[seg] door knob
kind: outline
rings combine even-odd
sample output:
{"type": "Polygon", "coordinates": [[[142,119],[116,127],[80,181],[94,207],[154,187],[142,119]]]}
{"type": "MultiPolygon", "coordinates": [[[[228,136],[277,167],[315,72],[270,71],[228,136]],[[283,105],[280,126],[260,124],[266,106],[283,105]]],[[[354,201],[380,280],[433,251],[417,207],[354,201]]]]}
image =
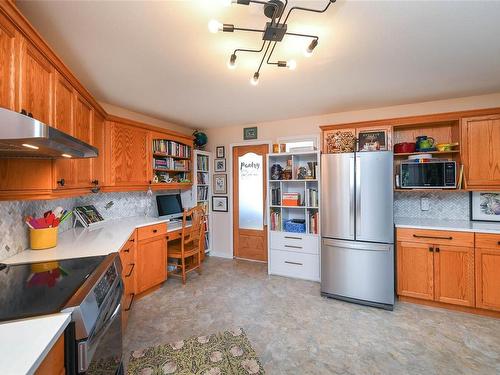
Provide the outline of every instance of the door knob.
{"type": "Polygon", "coordinates": [[[63,178],[59,180],[58,179],[57,184],[59,184],[60,186],[64,186],[65,184],[65,179],[63,178]]]}
{"type": "Polygon", "coordinates": [[[20,113],[23,115],[27,115],[27,111],[25,109],[21,109],[20,113]]]}
{"type": "Polygon", "coordinates": [[[436,252],[440,252],[440,248],[439,247],[435,249],[436,252]]]}
{"type": "Polygon", "coordinates": [[[96,186],[99,185],[99,181],[96,179],[94,180],[92,180],[91,183],[92,184],[96,186]]]}
{"type": "Polygon", "coordinates": [[[431,246],[430,245],[429,250],[430,252],[434,252],[434,248],[431,246]]]}

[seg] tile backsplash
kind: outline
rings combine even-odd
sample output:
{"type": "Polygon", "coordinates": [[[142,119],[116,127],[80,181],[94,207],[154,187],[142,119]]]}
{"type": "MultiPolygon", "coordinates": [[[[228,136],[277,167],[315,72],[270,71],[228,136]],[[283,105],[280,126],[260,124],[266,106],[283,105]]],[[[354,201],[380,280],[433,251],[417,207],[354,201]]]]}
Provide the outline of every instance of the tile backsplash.
{"type": "MultiPolygon", "coordinates": [[[[58,206],[68,209],[81,205],[94,205],[105,219],[112,219],[121,217],[142,216],[157,216],[156,195],[161,194],[171,194],[178,193],[178,191],[167,191],[165,192],[153,192],[149,194],[145,192],[105,193],[100,193],[74,198],[55,200],[21,201],[6,201],[0,202],[0,261],[6,258],[16,254],[29,247],[28,230],[23,221],[26,216],[30,215],[39,217],[45,212],[58,206]]],[[[191,191],[181,192],[183,206],[187,207],[192,205],[191,191]]],[[[72,228],[73,220],[68,220],[59,227],[60,233],[72,228]]]]}
{"type": "Polygon", "coordinates": [[[422,192],[396,192],[394,196],[394,217],[427,218],[458,220],[470,220],[470,200],[468,192],[432,192],[428,193],[422,192]],[[422,198],[428,199],[428,210],[422,210],[422,198]]]}

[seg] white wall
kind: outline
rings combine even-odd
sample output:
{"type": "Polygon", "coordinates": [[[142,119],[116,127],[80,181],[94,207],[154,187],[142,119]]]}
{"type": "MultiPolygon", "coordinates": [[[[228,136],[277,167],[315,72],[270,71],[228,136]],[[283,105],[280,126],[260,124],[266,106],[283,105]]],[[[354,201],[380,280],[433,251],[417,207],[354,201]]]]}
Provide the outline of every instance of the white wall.
{"type": "Polygon", "coordinates": [[[104,109],[108,114],[117,116],[151,125],[160,127],[179,132],[185,134],[193,134],[194,129],[188,127],[165,121],[136,112],[120,107],[116,106],[103,102],[98,102],[104,109]]]}
{"type": "MultiPolygon", "coordinates": [[[[500,107],[500,93],[487,95],[468,97],[387,107],[336,113],[262,123],[205,129],[209,139],[207,147],[209,151],[215,152],[215,147],[221,145],[225,146],[228,175],[228,183],[231,179],[230,144],[243,143],[243,127],[258,126],[258,140],[265,142],[270,141],[275,142],[280,137],[320,134],[319,126],[326,125],[400,117],[486,108],[500,107]]],[[[231,208],[229,213],[213,213],[213,221],[212,225],[213,235],[213,252],[217,255],[232,257],[231,231],[231,208]]],[[[230,208],[232,198],[228,193],[230,208]]]]}

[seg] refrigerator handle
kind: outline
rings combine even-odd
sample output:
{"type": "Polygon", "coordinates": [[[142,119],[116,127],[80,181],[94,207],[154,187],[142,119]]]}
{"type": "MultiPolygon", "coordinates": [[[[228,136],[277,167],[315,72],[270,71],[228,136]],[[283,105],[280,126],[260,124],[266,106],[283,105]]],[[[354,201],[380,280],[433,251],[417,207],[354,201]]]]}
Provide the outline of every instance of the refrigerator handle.
{"type": "Polygon", "coordinates": [[[355,165],[355,195],[356,199],[355,200],[356,204],[355,208],[356,212],[356,237],[357,235],[358,237],[361,218],[361,158],[358,156],[356,156],[355,165]]]}
{"type": "Polygon", "coordinates": [[[355,213],[355,201],[354,197],[355,191],[355,168],[354,157],[350,157],[349,160],[349,199],[350,223],[349,227],[350,235],[352,236],[354,235],[355,225],[354,217],[355,213]]]}

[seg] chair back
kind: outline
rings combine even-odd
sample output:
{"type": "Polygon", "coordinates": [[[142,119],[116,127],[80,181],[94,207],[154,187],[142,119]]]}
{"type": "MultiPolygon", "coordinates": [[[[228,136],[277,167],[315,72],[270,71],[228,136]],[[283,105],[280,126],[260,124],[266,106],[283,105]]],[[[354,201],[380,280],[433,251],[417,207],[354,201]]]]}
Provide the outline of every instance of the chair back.
{"type": "Polygon", "coordinates": [[[183,214],[182,229],[182,235],[181,252],[184,253],[185,245],[190,244],[194,247],[197,247],[200,252],[201,250],[204,231],[204,220],[205,214],[204,209],[200,206],[195,206],[189,210],[185,210],[183,214]],[[191,218],[191,225],[192,226],[188,227],[188,218],[191,218]]]}

